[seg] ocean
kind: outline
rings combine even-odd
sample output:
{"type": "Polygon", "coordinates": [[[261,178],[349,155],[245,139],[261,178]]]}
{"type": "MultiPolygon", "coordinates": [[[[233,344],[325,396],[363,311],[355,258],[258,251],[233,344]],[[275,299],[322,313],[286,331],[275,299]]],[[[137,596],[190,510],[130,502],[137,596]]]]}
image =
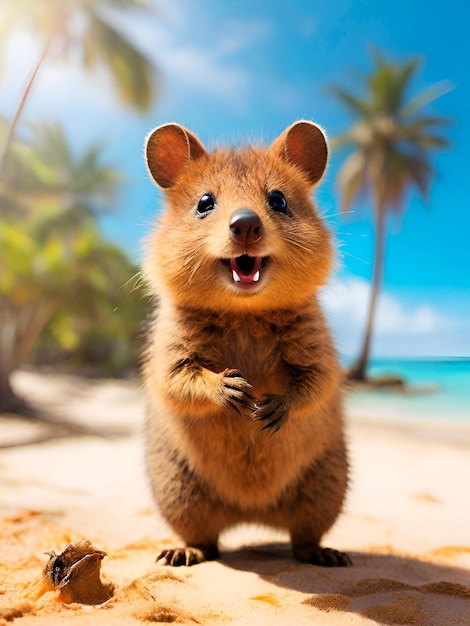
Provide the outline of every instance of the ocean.
{"type": "Polygon", "coordinates": [[[470,423],[470,358],[434,359],[372,359],[369,370],[371,375],[397,374],[405,378],[408,384],[406,392],[390,389],[367,391],[350,391],[346,398],[346,409],[351,414],[377,418],[427,421],[432,422],[441,421],[463,423],[470,423]]]}

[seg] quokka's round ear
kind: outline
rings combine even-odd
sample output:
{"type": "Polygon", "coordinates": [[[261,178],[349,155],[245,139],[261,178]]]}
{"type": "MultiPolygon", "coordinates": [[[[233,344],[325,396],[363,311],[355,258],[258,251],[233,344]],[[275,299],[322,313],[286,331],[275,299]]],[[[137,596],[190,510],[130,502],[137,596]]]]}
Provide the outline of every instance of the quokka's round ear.
{"type": "Polygon", "coordinates": [[[163,188],[172,187],[183,173],[191,160],[199,158],[206,154],[206,150],[197,137],[192,133],[179,124],[172,123],[160,126],[153,130],[147,138],[145,148],[146,163],[151,174],[157,184],[163,188]]]}
{"type": "Polygon", "coordinates": [[[270,150],[274,151],[288,162],[298,167],[304,174],[309,182],[312,186],[320,180],[325,170],[328,156],[328,150],[325,135],[319,126],[308,121],[300,121],[293,124],[276,139],[271,146],[270,150]]]}

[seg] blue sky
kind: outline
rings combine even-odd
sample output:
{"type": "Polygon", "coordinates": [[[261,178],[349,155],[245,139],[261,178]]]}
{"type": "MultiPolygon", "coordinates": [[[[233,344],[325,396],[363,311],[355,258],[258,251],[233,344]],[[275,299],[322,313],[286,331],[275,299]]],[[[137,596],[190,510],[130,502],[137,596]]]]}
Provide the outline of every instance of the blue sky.
{"type": "MultiPolygon", "coordinates": [[[[408,0],[244,0],[222,2],[214,0],[159,0],[155,17],[121,22],[158,66],[161,80],[161,94],[150,112],[141,117],[118,105],[104,75],[85,76],[77,66],[51,63],[43,69],[23,119],[61,120],[77,150],[99,137],[106,143],[106,160],[122,169],[127,179],[115,211],[101,221],[105,235],[125,247],[131,257],[139,260],[142,240],[159,208],[159,193],[149,180],[142,158],[144,137],[154,125],[176,120],[196,132],[209,147],[217,142],[241,143],[250,140],[270,142],[297,118],[316,120],[331,137],[347,128],[351,119],[327,91],[332,83],[354,88],[353,68],[365,73],[371,69],[370,46],[376,47],[388,57],[400,61],[419,54],[423,61],[413,86],[414,93],[433,83],[449,81],[455,88],[428,107],[430,113],[452,117],[456,123],[447,130],[454,148],[436,154],[434,162],[437,172],[428,207],[414,193],[409,196],[404,217],[390,221],[383,296],[380,303],[374,347],[375,355],[470,355],[470,277],[468,183],[470,48],[468,44],[469,3],[408,0]]],[[[340,215],[335,179],[345,155],[333,153],[326,176],[316,193],[317,203],[326,216],[339,245],[338,269],[322,295],[342,354],[350,355],[357,350],[361,337],[372,267],[373,232],[370,206],[357,206],[348,219],[340,215]]],[[[37,44],[28,34],[17,33],[10,41],[0,97],[0,114],[11,116],[21,86],[37,54],[37,44]]]]}

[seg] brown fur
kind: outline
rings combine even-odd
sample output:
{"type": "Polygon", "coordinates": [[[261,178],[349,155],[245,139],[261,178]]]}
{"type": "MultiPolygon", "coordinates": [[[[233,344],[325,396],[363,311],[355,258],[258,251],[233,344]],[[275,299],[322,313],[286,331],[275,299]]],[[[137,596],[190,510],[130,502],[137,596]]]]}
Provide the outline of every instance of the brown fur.
{"type": "Polygon", "coordinates": [[[323,565],[347,565],[350,558],[339,552],[320,547],[321,536],[330,528],[342,508],[348,473],[341,407],[341,375],[332,342],[315,294],[330,272],[332,250],[329,233],[311,202],[311,187],[322,177],[328,152],[322,130],[308,122],[298,122],[285,131],[268,149],[252,147],[208,153],[194,134],[175,124],[158,127],[147,141],[147,164],[154,179],[165,190],[168,206],[150,240],[145,270],[149,283],[159,300],[144,372],[149,407],[146,435],[148,469],[153,491],[161,512],[186,543],[186,547],[165,552],[161,560],[175,565],[189,564],[218,556],[218,534],[243,520],[289,529],[296,558],[323,565]],[[245,254],[263,259],[260,280],[243,290],[232,278],[228,260],[245,254]],[[258,217],[262,234],[242,242],[232,236],[230,224],[238,210],[250,208],[258,217]],[[284,215],[269,206],[267,199],[274,189],[284,193],[289,211],[284,215]],[[201,219],[196,214],[199,199],[209,192],[216,198],[216,208],[201,219]]]}

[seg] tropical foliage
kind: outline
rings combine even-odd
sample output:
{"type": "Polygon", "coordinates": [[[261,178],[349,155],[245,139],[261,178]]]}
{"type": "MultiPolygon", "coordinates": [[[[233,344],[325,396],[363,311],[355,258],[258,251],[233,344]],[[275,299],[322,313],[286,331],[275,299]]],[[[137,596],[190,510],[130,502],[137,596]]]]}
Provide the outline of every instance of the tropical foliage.
{"type": "Polygon", "coordinates": [[[13,143],[8,182],[3,184],[0,200],[3,218],[0,222],[0,369],[0,411],[21,408],[22,402],[15,397],[11,387],[10,376],[16,366],[34,358],[39,361],[52,351],[55,361],[79,363],[92,361],[108,374],[121,374],[135,363],[138,348],[137,341],[132,342],[145,315],[145,300],[141,294],[130,293],[135,285],[136,270],[119,249],[103,241],[96,224],[95,216],[98,209],[112,200],[120,178],[111,168],[101,165],[99,149],[95,146],[74,157],[60,128],[56,125],[35,126],[34,139],[31,144],[13,143]]]}
{"type": "Polygon", "coordinates": [[[29,407],[12,390],[11,375],[16,367],[27,362],[49,362],[97,368],[108,374],[123,374],[134,366],[140,349],[136,337],[145,314],[146,300],[137,288],[136,270],[122,251],[102,239],[96,215],[113,207],[122,178],[114,169],[102,163],[102,146],[95,144],[77,155],[58,124],[29,124],[29,136],[24,126],[20,141],[17,126],[43,65],[47,61],[80,62],[87,71],[99,71],[102,78],[108,76],[120,101],[140,112],[148,109],[155,95],[157,85],[155,68],[136,46],[119,14],[132,13],[151,14],[151,5],[144,0],[3,0],[0,18],[0,64],[6,61],[6,45],[11,34],[18,30],[28,30],[39,44],[40,51],[19,98],[19,104],[10,122],[0,119],[0,411],[23,411],[29,407]]]}
{"type": "Polygon", "coordinates": [[[363,94],[357,94],[338,87],[333,89],[333,93],[352,115],[355,121],[350,129],[335,139],[334,147],[350,149],[350,153],[338,174],[337,183],[341,196],[341,208],[346,211],[356,201],[368,198],[373,205],[375,224],[375,242],[374,265],[371,294],[364,339],[359,357],[349,372],[352,379],[365,380],[369,357],[377,299],[383,278],[383,273],[387,218],[388,213],[403,211],[408,189],[414,186],[426,200],[434,173],[431,158],[432,150],[449,146],[448,140],[439,133],[439,127],[448,122],[445,118],[428,114],[423,108],[449,88],[441,84],[436,85],[413,97],[409,97],[410,84],[419,65],[419,59],[414,59],[401,63],[388,62],[379,53],[373,52],[375,66],[373,72],[362,79],[363,94]]]}

